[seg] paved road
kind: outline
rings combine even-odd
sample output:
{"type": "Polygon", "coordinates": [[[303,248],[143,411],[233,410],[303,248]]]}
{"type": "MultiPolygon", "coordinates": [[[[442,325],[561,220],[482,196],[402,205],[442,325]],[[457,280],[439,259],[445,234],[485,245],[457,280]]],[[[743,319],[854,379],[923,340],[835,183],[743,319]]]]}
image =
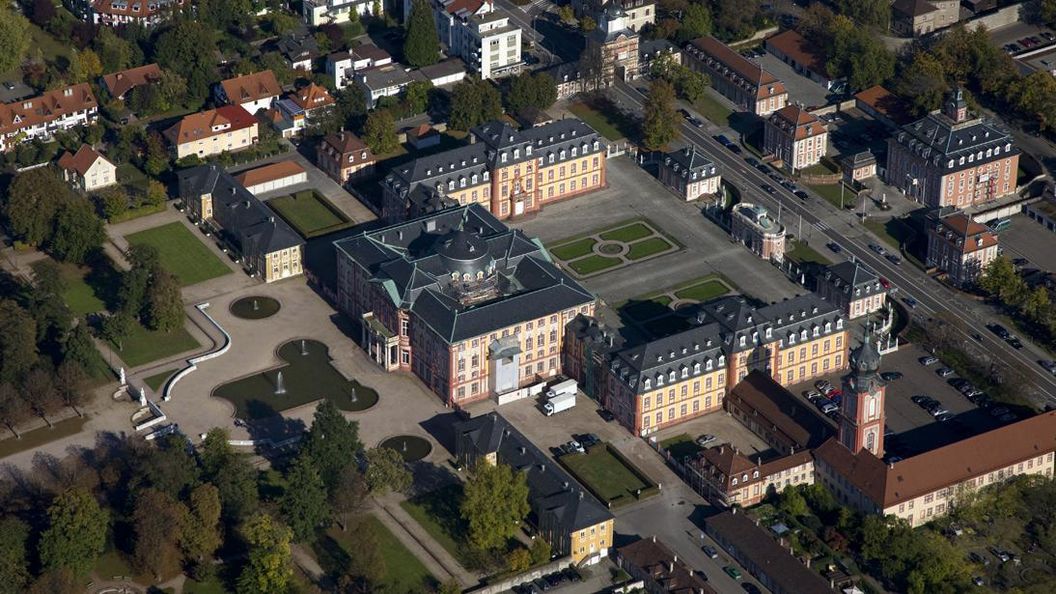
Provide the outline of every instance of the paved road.
{"type": "MultiPolygon", "coordinates": [[[[910,295],[918,301],[916,312],[926,315],[943,313],[961,321],[967,329],[982,328],[980,323],[995,320],[992,315],[949,288],[930,278],[910,264],[896,265],[870,251],[868,244],[881,242],[856,223],[855,214],[837,211],[825,201],[812,193],[808,201],[802,201],[783,188],[777,187],[777,195],[768,195],[757,188],[772,181],[756,169],[748,166],[741,157],[731,153],[704,131],[682,121],[681,130],[684,138],[705,150],[719,165],[724,177],[743,190],[756,189],[753,199],[762,201],[775,210],[802,217],[803,225],[812,228],[807,240],[816,249],[830,241],[838,242],[849,255],[859,260],[900,287],[904,295],[910,295]]],[[[1027,370],[1027,380],[1045,401],[1056,403],[1056,378],[1036,365],[1037,359],[1047,358],[1042,350],[1028,341],[1023,351],[1017,351],[989,332],[981,331],[982,343],[994,357],[1010,364],[1017,364],[1027,370]]],[[[641,90],[625,83],[618,83],[611,92],[624,104],[640,110],[646,94],[641,90]]],[[[794,219],[784,218],[785,224],[793,228],[794,219]]],[[[974,340],[965,333],[964,341],[974,340]]]]}

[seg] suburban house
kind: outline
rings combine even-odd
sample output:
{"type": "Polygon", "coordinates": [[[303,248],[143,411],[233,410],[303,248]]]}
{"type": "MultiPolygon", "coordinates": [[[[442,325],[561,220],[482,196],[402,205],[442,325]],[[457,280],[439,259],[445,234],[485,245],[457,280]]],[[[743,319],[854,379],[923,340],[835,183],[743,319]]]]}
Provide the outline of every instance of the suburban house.
{"type": "Polygon", "coordinates": [[[687,201],[691,201],[706,195],[716,195],[720,191],[721,177],[717,171],[716,164],[694,145],[678,150],[667,153],[660,162],[659,169],[659,181],[687,201]]]}
{"type": "Polygon", "coordinates": [[[319,144],[317,150],[317,164],[319,168],[336,181],[343,184],[354,178],[363,176],[372,172],[376,162],[376,158],[370,148],[360,139],[350,131],[342,130],[341,132],[329,134],[319,144]]]}
{"type": "Polygon", "coordinates": [[[108,26],[122,26],[133,25],[151,28],[171,18],[174,12],[184,7],[185,0],[73,0],[70,4],[73,12],[79,15],[82,19],[91,20],[94,24],[108,26]]]}
{"type": "Polygon", "coordinates": [[[302,274],[305,242],[291,227],[218,165],[204,165],[178,171],[180,197],[187,205],[193,218],[207,223],[218,229],[218,234],[240,253],[243,265],[254,276],[258,275],[267,283],[302,274]]]}
{"type": "Polygon", "coordinates": [[[288,34],[277,42],[276,48],[284,57],[288,66],[295,70],[313,71],[312,63],[320,54],[319,46],[314,36],[305,31],[301,31],[288,34]]]}
{"type": "Polygon", "coordinates": [[[98,116],[98,103],[87,82],[49,91],[37,97],[23,99],[0,105],[0,150],[7,151],[17,144],[35,139],[50,141],[55,132],[68,130],[74,127],[96,123],[98,116]]]}
{"type": "Polygon", "coordinates": [[[481,205],[475,203],[447,209],[335,241],[337,255],[338,309],[360,325],[360,343],[371,359],[388,371],[412,372],[448,405],[458,407],[530,385],[559,374],[566,323],[578,314],[593,314],[595,297],[552,263],[544,248],[518,231],[509,229],[481,205]]]}
{"type": "Polygon", "coordinates": [[[87,144],[82,144],[76,153],[65,152],[59,159],[57,163],[62,172],[64,180],[74,189],[86,192],[91,192],[117,183],[116,166],[87,144]]]}
{"type": "Polygon", "coordinates": [[[800,171],[818,163],[827,154],[828,138],[828,131],[825,125],[815,116],[799,105],[787,105],[773,113],[766,121],[764,129],[764,153],[772,155],[782,163],[785,169],[793,172],[800,171]]]}
{"type": "Polygon", "coordinates": [[[307,26],[316,27],[327,24],[339,24],[348,22],[354,14],[362,16],[367,15],[379,17],[383,14],[384,2],[373,0],[302,0],[302,15],[307,26]]]}
{"type": "Polygon", "coordinates": [[[268,109],[281,93],[281,88],[272,70],[265,70],[260,72],[244,75],[222,81],[215,87],[214,91],[217,102],[238,105],[251,114],[255,114],[262,109],[268,109]]]}
{"type": "Polygon", "coordinates": [[[454,425],[456,459],[463,467],[471,467],[476,464],[506,464],[515,472],[523,472],[528,485],[530,513],[528,520],[541,536],[551,547],[552,555],[559,557],[569,556],[575,565],[592,565],[607,557],[613,544],[615,518],[608,509],[498,413],[492,412],[454,425]]]}
{"type": "Polygon", "coordinates": [[[643,580],[645,592],[651,594],[716,594],[715,590],[709,585],[703,572],[698,572],[691,568],[664,544],[654,536],[633,542],[616,550],[615,559],[617,565],[625,571],[634,579],[643,580]]]}
{"type": "Polygon", "coordinates": [[[857,262],[846,261],[828,266],[825,271],[817,280],[817,292],[825,299],[837,305],[849,319],[855,319],[882,310],[886,302],[887,291],[876,274],[857,262]]]}
{"type": "Polygon", "coordinates": [[[281,161],[248,170],[236,174],[234,179],[251,193],[256,195],[282,189],[301,184],[307,183],[307,173],[303,167],[294,161],[281,161]]]}
{"type": "Polygon", "coordinates": [[[389,53],[372,44],[363,44],[347,51],[334,53],[327,56],[325,67],[327,73],[333,81],[336,89],[343,89],[354,82],[354,74],[360,71],[391,64],[393,59],[389,53]]]}
{"type": "Polygon", "coordinates": [[[705,74],[710,78],[712,86],[722,95],[744,110],[762,117],[768,116],[772,113],[786,106],[788,102],[788,94],[783,83],[770,73],[711,36],[706,36],[692,41],[686,47],[683,57],[684,64],[694,71],[705,74]]]}
{"type": "Polygon", "coordinates": [[[998,235],[988,227],[973,220],[965,214],[957,212],[949,214],[939,211],[930,214],[927,219],[928,231],[928,246],[926,264],[945,272],[949,280],[956,286],[968,286],[974,284],[986,268],[999,255],[999,246],[998,235]]]}
{"type": "Polygon", "coordinates": [[[776,262],[783,262],[786,245],[786,228],[770,214],[764,206],[741,201],[733,207],[730,214],[730,234],[732,238],[746,247],[753,253],[765,260],[776,262]]]}
{"type": "Polygon", "coordinates": [[[162,133],[170,143],[174,155],[178,159],[193,155],[204,157],[219,154],[226,151],[235,151],[255,145],[259,137],[257,119],[239,105],[225,105],[214,109],[208,110],[183,117],[180,121],[162,133]]]}
{"type": "Polygon", "coordinates": [[[502,10],[496,10],[493,0],[433,0],[434,18],[440,40],[448,49],[448,55],[459,57],[483,80],[515,74],[520,71],[523,64],[521,57],[522,31],[519,27],[510,24],[510,16],[502,10]]]}
{"type": "Polygon", "coordinates": [[[104,75],[102,79],[103,85],[112,97],[116,99],[124,100],[128,92],[137,87],[152,84],[160,78],[161,70],[157,64],[149,64],[142,66],[104,75]]]}
{"type": "Polygon", "coordinates": [[[426,80],[418,71],[408,71],[404,66],[398,63],[389,64],[356,72],[354,81],[363,91],[367,109],[373,108],[382,97],[399,95],[412,82],[426,80]]]}
{"type": "Polygon", "coordinates": [[[315,119],[324,115],[333,108],[335,101],[333,97],[326,88],[314,83],[310,83],[279,100],[274,108],[269,110],[268,116],[285,139],[300,134],[315,119]]]}

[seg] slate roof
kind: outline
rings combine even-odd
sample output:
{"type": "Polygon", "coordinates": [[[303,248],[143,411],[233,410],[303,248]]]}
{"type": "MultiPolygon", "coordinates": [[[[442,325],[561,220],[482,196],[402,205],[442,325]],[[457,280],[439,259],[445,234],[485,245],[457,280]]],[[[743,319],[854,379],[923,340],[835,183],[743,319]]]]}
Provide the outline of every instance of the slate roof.
{"type": "Polygon", "coordinates": [[[693,327],[683,332],[626,349],[616,354],[613,365],[613,372],[640,393],[650,390],[656,385],[661,385],[674,373],[676,378],[681,379],[683,372],[692,377],[726,368],[720,324],[712,323],[693,327]]]}
{"type": "Polygon", "coordinates": [[[618,549],[617,554],[626,563],[638,568],[644,573],[648,575],[668,594],[716,594],[715,590],[709,585],[703,572],[697,573],[655,537],[650,539],[642,539],[618,549]]]}
{"type": "Polygon", "coordinates": [[[979,117],[957,122],[940,111],[933,111],[926,116],[902,127],[893,140],[918,157],[928,161],[945,172],[974,167],[1019,153],[1008,131],[987,119],[979,117]],[[969,155],[975,156],[971,162],[966,159],[969,155]],[[987,155],[988,150],[993,154],[987,155]]]}
{"type": "Polygon", "coordinates": [[[879,281],[879,277],[873,272],[867,269],[858,262],[845,261],[828,267],[823,277],[824,281],[841,290],[848,292],[854,290],[859,290],[857,298],[862,298],[886,291],[879,281]]]}
{"type": "Polygon", "coordinates": [[[683,177],[688,172],[694,179],[711,177],[717,174],[716,164],[694,145],[665,154],[664,166],[673,167],[676,173],[682,172],[683,177]]]}
{"type": "Polygon", "coordinates": [[[541,451],[498,413],[492,412],[455,425],[454,430],[459,447],[463,447],[467,440],[471,442],[478,456],[494,452],[499,462],[525,473],[529,490],[529,505],[541,524],[562,526],[567,533],[591,527],[613,519],[613,515],[588,491],[580,485],[554,461],[541,451]],[[555,521],[546,522],[546,516],[555,521]]]}
{"type": "Polygon", "coordinates": [[[552,263],[545,249],[518,230],[510,230],[479,204],[443,210],[336,242],[335,246],[351,261],[366,270],[373,283],[379,286],[397,307],[407,309],[448,343],[457,343],[513,324],[593,302],[594,296],[552,263]],[[470,277],[468,282],[462,280],[464,274],[470,277]]]}

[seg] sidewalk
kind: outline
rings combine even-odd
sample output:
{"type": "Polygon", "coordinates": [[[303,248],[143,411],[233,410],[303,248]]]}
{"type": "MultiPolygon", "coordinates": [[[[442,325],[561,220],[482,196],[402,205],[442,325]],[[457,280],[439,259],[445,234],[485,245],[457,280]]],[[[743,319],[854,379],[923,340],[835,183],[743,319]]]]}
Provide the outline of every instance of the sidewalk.
{"type": "Polygon", "coordinates": [[[479,581],[477,576],[463,567],[416,522],[409,515],[398,503],[403,499],[397,495],[392,494],[379,498],[375,498],[376,515],[397,538],[442,582],[452,577],[459,582],[464,589],[476,585],[479,581]]]}

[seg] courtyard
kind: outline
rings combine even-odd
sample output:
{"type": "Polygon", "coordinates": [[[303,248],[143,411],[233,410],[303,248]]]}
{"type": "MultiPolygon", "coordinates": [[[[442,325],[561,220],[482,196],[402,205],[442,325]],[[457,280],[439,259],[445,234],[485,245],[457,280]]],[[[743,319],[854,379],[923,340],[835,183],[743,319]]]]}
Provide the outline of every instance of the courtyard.
{"type": "Polygon", "coordinates": [[[569,453],[561,456],[557,459],[571,474],[602,502],[612,508],[619,508],[633,503],[657,494],[657,485],[639,469],[625,459],[609,444],[602,442],[591,447],[584,453],[569,453]]]}
{"type": "Polygon", "coordinates": [[[353,222],[324,197],[314,190],[303,190],[290,195],[273,198],[267,201],[267,205],[276,212],[302,236],[307,239],[349,227],[353,222]]]}
{"type": "Polygon", "coordinates": [[[189,286],[228,274],[233,272],[221,261],[193,234],[180,222],[174,222],[131,234],[125,237],[130,245],[150,245],[157,249],[162,267],[177,277],[183,286],[189,286]]]}
{"type": "Polygon", "coordinates": [[[689,328],[691,323],[678,310],[735,292],[731,283],[720,275],[713,274],[690,280],[678,285],[631,299],[615,307],[620,322],[624,325],[632,328],[644,337],[655,338],[670,335],[689,328]]]}

